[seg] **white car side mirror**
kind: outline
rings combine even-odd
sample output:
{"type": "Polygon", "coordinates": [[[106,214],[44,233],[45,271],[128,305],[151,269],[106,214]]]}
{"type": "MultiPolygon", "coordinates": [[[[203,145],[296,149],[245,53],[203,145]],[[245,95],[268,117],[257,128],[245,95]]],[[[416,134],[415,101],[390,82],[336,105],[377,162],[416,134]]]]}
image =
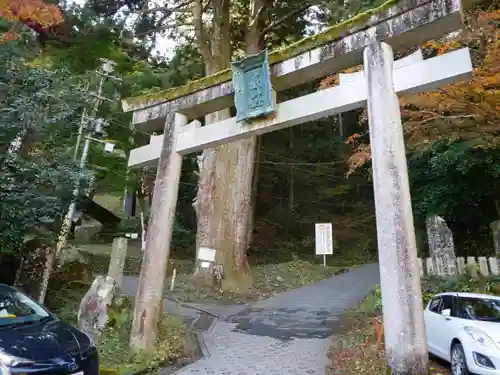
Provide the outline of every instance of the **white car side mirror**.
{"type": "Polygon", "coordinates": [[[449,309],[445,309],[441,311],[441,315],[445,317],[450,317],[451,315],[451,310],[449,309]]]}

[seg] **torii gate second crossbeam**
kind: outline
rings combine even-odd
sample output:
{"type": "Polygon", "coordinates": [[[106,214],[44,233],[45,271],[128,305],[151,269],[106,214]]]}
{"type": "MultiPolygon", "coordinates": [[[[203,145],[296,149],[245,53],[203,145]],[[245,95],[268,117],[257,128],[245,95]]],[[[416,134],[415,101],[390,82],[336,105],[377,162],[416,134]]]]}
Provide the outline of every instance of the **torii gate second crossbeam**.
{"type": "MultiPolygon", "coordinates": [[[[176,144],[176,151],[183,155],[255,135],[260,135],[275,131],[366,106],[367,98],[367,88],[364,74],[356,73],[354,78],[343,84],[300,97],[278,104],[275,117],[249,123],[237,122],[235,117],[201,127],[190,129],[179,134],[176,144]]],[[[405,66],[394,70],[394,88],[396,93],[415,93],[433,90],[441,86],[461,80],[469,79],[472,75],[472,65],[468,48],[463,48],[458,50],[405,66]]]]}

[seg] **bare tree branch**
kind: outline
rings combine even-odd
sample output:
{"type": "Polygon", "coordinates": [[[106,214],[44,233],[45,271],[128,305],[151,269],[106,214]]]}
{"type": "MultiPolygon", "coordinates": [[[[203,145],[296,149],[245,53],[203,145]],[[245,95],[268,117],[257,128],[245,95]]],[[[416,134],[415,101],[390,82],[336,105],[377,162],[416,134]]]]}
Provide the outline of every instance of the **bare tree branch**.
{"type": "Polygon", "coordinates": [[[253,27],[257,22],[265,7],[265,6],[264,2],[259,8],[257,12],[253,15],[251,14],[248,26],[251,27],[253,27]]]}
{"type": "Polygon", "coordinates": [[[283,16],[272,22],[266,27],[262,30],[261,34],[265,34],[270,31],[282,24],[290,18],[295,16],[305,11],[312,6],[318,4],[311,3],[307,1],[304,5],[288,13],[283,16]]]}
{"type": "Polygon", "coordinates": [[[191,23],[174,23],[172,24],[162,25],[144,32],[135,34],[135,37],[139,37],[144,36],[151,34],[160,32],[173,29],[177,29],[181,27],[186,27],[187,30],[191,30],[194,31],[194,25],[191,23]]]}
{"type": "Polygon", "coordinates": [[[206,12],[212,3],[212,0],[208,0],[206,4],[204,5],[202,10],[202,14],[206,12]]]}
{"type": "Polygon", "coordinates": [[[250,54],[254,54],[259,52],[263,46],[262,30],[263,26],[263,14],[268,4],[267,0],[251,0],[249,12],[249,17],[247,29],[245,33],[245,47],[246,53],[250,54]]]}
{"type": "Polygon", "coordinates": [[[174,7],[161,6],[152,8],[147,8],[145,7],[133,13],[138,14],[140,14],[156,12],[165,12],[169,14],[171,14],[177,12],[187,12],[190,10],[186,8],[193,4],[193,0],[186,0],[174,7]]]}
{"type": "MultiPolygon", "coordinates": [[[[425,124],[425,123],[440,119],[447,121],[452,120],[470,118],[474,118],[477,116],[473,115],[452,115],[448,116],[440,115],[436,114],[435,116],[419,121],[410,121],[405,123],[405,126],[409,126],[411,127],[425,124]]],[[[421,111],[424,112],[426,111],[421,111]]]]}

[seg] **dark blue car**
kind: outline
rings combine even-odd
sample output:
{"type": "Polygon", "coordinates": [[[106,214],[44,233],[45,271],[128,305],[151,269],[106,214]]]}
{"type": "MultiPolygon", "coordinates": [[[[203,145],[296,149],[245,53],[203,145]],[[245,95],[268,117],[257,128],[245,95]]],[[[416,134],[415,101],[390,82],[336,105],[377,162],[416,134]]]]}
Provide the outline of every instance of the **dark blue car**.
{"type": "Polygon", "coordinates": [[[0,375],[65,375],[69,374],[82,375],[99,375],[98,356],[93,340],[86,334],[64,322],[35,301],[11,287],[0,283],[0,375]]]}

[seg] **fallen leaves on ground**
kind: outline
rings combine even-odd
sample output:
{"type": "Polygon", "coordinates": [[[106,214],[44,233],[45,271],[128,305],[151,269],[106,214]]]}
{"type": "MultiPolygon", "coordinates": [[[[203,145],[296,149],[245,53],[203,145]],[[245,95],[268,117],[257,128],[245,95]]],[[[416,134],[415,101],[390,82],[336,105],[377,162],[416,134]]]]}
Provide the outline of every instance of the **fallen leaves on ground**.
{"type": "MultiPolygon", "coordinates": [[[[387,375],[386,362],[384,356],[383,343],[377,343],[379,328],[378,324],[374,324],[374,319],[368,315],[356,313],[349,313],[345,318],[342,326],[337,335],[335,335],[334,340],[328,351],[328,355],[329,363],[326,370],[326,375],[357,375],[361,374],[380,375],[387,375]]],[[[431,359],[429,369],[429,375],[450,375],[451,373],[447,365],[431,359]]]]}

